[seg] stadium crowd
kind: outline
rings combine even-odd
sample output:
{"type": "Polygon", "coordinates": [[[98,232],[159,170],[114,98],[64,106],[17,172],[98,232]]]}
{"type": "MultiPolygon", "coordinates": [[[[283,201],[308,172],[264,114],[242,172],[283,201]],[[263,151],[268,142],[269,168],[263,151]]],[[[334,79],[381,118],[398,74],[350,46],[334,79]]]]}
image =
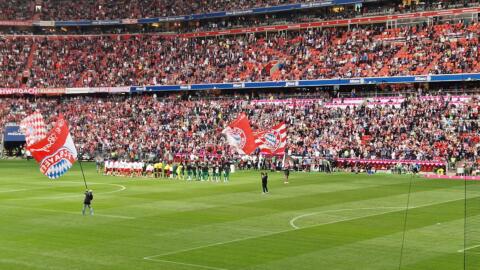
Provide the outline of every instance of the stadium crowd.
{"type": "Polygon", "coordinates": [[[303,162],[320,164],[323,159],[333,160],[340,158],[403,160],[433,160],[446,161],[451,159],[478,162],[480,153],[479,96],[469,96],[462,102],[452,102],[448,96],[438,96],[433,98],[413,96],[404,99],[395,107],[389,102],[371,103],[367,100],[357,105],[331,107],[325,98],[295,103],[278,103],[272,102],[260,103],[240,97],[225,96],[218,100],[200,99],[180,99],[175,96],[138,95],[130,96],[119,95],[102,97],[84,96],[57,98],[39,98],[35,101],[27,98],[0,98],[0,116],[2,128],[6,122],[18,122],[28,113],[36,108],[48,117],[62,112],[70,123],[72,133],[79,151],[87,158],[94,158],[100,154],[107,159],[140,160],[164,160],[204,158],[237,158],[221,136],[222,129],[241,112],[246,112],[250,119],[254,130],[267,127],[284,120],[288,127],[288,153],[292,156],[301,157],[303,162]]]}
{"type": "MultiPolygon", "coordinates": [[[[160,1],[134,0],[124,0],[112,1],[108,0],[96,1],[92,0],[76,1],[48,0],[35,1],[31,0],[13,0],[0,2],[0,20],[19,20],[32,19],[36,13],[41,20],[80,20],[84,19],[95,20],[122,19],[131,18],[135,19],[142,18],[172,16],[206,13],[221,11],[245,10],[257,7],[266,7],[297,3],[309,3],[318,2],[318,0],[271,0],[251,1],[229,0],[214,0],[192,1],[187,0],[177,1],[168,0],[160,1]]],[[[461,7],[479,3],[478,0],[468,0],[458,1],[450,0],[416,1],[378,1],[370,6],[392,6],[397,11],[420,9],[461,7]]]]}
{"type": "MultiPolygon", "coordinates": [[[[302,31],[264,35],[244,35],[233,37],[220,37],[187,39],[154,35],[125,35],[77,37],[39,37],[35,39],[38,44],[28,70],[29,76],[25,86],[39,88],[150,85],[264,81],[382,76],[464,73],[480,71],[479,43],[477,33],[480,29],[480,23],[466,24],[458,23],[414,26],[390,29],[378,26],[365,27],[349,30],[343,28],[314,29],[302,31]]],[[[26,65],[23,54],[16,59],[15,49],[32,42],[23,38],[7,42],[2,50],[17,62],[26,65]]]]}
{"type": "MultiPolygon", "coordinates": [[[[429,10],[437,10],[467,7],[474,7],[480,5],[480,1],[476,0],[462,1],[442,1],[408,2],[396,0],[397,1],[387,1],[365,2],[360,5],[324,6],[287,12],[270,13],[253,15],[249,14],[245,15],[237,14],[233,16],[200,20],[165,22],[151,24],[121,25],[77,27],[0,27],[0,33],[12,35],[70,35],[138,33],[172,32],[181,33],[250,27],[257,26],[269,26],[281,24],[287,24],[352,18],[357,17],[386,15],[410,12],[417,12],[429,10]]],[[[80,7],[75,7],[75,12],[71,9],[71,5],[80,5],[80,3],[73,2],[55,3],[45,1],[44,5],[40,2],[34,9],[32,5],[17,4],[25,10],[36,10],[37,14],[33,18],[41,18],[43,13],[44,20],[49,20],[53,17],[59,20],[70,17],[66,14],[73,14],[79,18],[85,16],[89,19],[112,17],[105,15],[110,13],[128,15],[140,10],[137,6],[131,10],[125,10],[125,6],[130,7],[131,1],[119,8],[114,2],[104,2],[96,3],[97,7],[92,8],[91,3],[82,3],[80,7]],[[97,9],[101,16],[99,17],[94,13],[89,15],[78,15],[79,9],[88,14],[88,10],[93,10],[97,9]],[[126,14],[118,13],[121,9],[126,14]],[[44,14],[54,14],[50,16],[44,14]]],[[[4,19],[15,19],[15,16],[6,16],[15,9],[15,5],[7,6],[7,3],[0,3],[4,5],[4,19]]],[[[31,17],[33,15],[20,15],[19,19],[23,20],[23,16],[31,17]]]]}
{"type": "Polygon", "coordinates": [[[31,19],[33,15],[33,7],[34,1],[28,0],[9,0],[7,1],[0,1],[0,20],[22,20],[31,19]]]}
{"type": "Polygon", "coordinates": [[[20,75],[26,67],[31,50],[33,41],[34,40],[22,37],[8,38],[0,38],[0,83],[1,87],[20,87],[21,84],[20,75]]]}
{"type": "Polygon", "coordinates": [[[71,1],[47,0],[43,1],[42,18],[50,20],[68,20],[91,19],[99,20],[123,18],[143,18],[173,16],[206,13],[217,11],[236,10],[241,10],[256,7],[265,7],[300,2],[302,3],[315,2],[314,0],[267,0],[251,1],[229,0],[214,0],[192,1],[187,0],[175,1],[170,0],[162,1],[135,0],[105,1],[102,3],[98,1],[85,1],[79,2],[71,1]]]}
{"type": "MultiPolygon", "coordinates": [[[[183,23],[178,22],[168,29],[178,32],[196,32],[209,31],[222,29],[241,28],[259,26],[283,25],[288,24],[347,19],[359,17],[387,15],[411,12],[419,12],[429,10],[440,10],[450,8],[459,8],[471,6],[478,6],[480,2],[475,0],[462,2],[456,1],[444,1],[432,2],[426,1],[419,5],[414,4],[410,5],[405,4],[400,1],[383,1],[370,3],[365,1],[362,6],[348,5],[338,9],[330,7],[315,9],[308,9],[296,12],[265,14],[253,16],[239,16],[209,20],[205,20],[183,23]]],[[[149,28],[143,31],[165,31],[165,28],[149,28]]]]}

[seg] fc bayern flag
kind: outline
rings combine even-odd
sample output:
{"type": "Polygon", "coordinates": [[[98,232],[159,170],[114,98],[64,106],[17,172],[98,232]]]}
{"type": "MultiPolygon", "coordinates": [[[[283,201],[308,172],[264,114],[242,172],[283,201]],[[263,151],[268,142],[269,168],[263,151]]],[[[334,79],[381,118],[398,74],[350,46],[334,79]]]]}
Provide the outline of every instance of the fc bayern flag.
{"type": "Polygon", "coordinates": [[[68,124],[62,116],[59,116],[54,126],[43,139],[29,145],[27,143],[27,150],[30,151],[35,160],[40,164],[40,171],[51,179],[56,179],[63,175],[70,169],[77,158],[77,152],[71,136],[70,136],[68,124]]]}
{"type": "Polygon", "coordinates": [[[252,131],[249,120],[245,114],[241,114],[237,119],[232,122],[229,126],[222,131],[222,132],[226,137],[229,145],[236,149],[236,151],[240,154],[250,155],[257,147],[255,142],[255,138],[252,131]]]}
{"type": "Polygon", "coordinates": [[[261,153],[267,155],[285,155],[286,143],[287,135],[286,124],[282,122],[268,130],[257,132],[255,135],[255,141],[259,148],[261,153]]]}

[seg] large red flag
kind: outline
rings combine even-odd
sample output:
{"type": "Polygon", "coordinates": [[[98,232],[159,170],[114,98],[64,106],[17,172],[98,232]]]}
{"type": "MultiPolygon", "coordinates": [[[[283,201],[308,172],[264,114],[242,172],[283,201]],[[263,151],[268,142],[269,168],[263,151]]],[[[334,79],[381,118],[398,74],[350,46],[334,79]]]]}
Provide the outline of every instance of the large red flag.
{"type": "Polygon", "coordinates": [[[252,131],[249,120],[246,115],[242,113],[237,119],[230,123],[228,127],[223,130],[222,132],[226,137],[229,144],[236,149],[236,151],[240,154],[250,155],[255,150],[257,146],[255,142],[255,138],[252,131]]]}
{"type": "Polygon", "coordinates": [[[268,130],[256,132],[255,137],[255,141],[259,148],[262,154],[269,155],[285,155],[286,143],[287,135],[286,124],[282,122],[268,130]]]}

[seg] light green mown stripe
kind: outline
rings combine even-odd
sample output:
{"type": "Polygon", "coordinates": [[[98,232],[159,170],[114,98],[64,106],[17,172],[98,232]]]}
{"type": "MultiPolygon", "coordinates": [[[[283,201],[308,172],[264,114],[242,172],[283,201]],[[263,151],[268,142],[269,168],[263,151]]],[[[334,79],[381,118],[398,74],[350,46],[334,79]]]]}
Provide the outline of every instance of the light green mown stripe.
{"type": "MultiPolygon", "coordinates": [[[[328,269],[333,265],[338,269],[352,269],[352,265],[357,269],[379,270],[394,269],[398,269],[400,245],[402,237],[402,232],[374,238],[345,245],[333,247],[295,256],[290,256],[278,260],[265,262],[250,269],[280,269],[278,268],[305,269],[302,264],[298,264],[299,261],[309,262],[314,265],[319,269],[328,269]]],[[[437,262],[442,259],[442,255],[450,254],[455,251],[455,247],[461,245],[463,232],[458,230],[462,224],[461,220],[453,221],[424,227],[416,229],[409,230],[407,236],[407,243],[406,253],[404,259],[404,264],[413,264],[425,260],[430,260],[432,264],[437,262]],[[431,243],[432,238],[436,240],[435,245],[431,243]]],[[[458,269],[461,264],[460,257],[456,256],[454,262],[450,261],[448,265],[458,267],[453,269],[458,269]]]]}
{"type": "MultiPolygon", "coordinates": [[[[281,212],[308,209],[315,207],[335,205],[339,203],[352,202],[370,199],[389,197],[395,195],[402,194],[406,191],[398,187],[404,187],[403,184],[398,186],[385,186],[343,191],[327,193],[321,193],[293,198],[271,199],[265,199],[261,198],[254,202],[237,205],[229,205],[222,207],[217,207],[206,209],[201,209],[167,215],[163,215],[160,217],[169,220],[176,220],[174,227],[179,228],[183,228],[191,226],[199,226],[209,224],[226,222],[259,216],[263,216],[270,215],[281,212]]],[[[424,192],[436,189],[445,188],[441,186],[417,188],[416,192],[424,192]]]]}
{"type": "MultiPolygon", "coordinates": [[[[402,270],[407,270],[430,269],[444,269],[459,270],[463,270],[463,255],[458,253],[452,253],[448,254],[441,254],[434,257],[430,257],[420,261],[412,263],[408,261],[404,263],[402,270]]],[[[473,270],[478,269],[478,264],[474,267],[469,265],[466,269],[469,270],[473,270]]]]}
{"type": "MultiPolygon", "coordinates": [[[[231,243],[204,248],[160,257],[170,260],[227,268],[236,269],[280,259],[286,256],[293,256],[323,249],[334,247],[400,232],[402,228],[401,223],[403,216],[403,212],[398,212],[357,219],[349,221],[297,230],[231,243]],[[222,252],[222,257],[216,258],[205,258],[204,254],[222,252]],[[236,255],[237,251],[245,254],[248,259],[239,260],[236,255]],[[267,250],[270,251],[260,258],[255,255],[267,250]],[[279,247],[287,246],[296,247],[287,251],[279,247]]],[[[435,221],[444,222],[463,218],[462,214],[455,210],[463,203],[460,201],[434,205],[410,210],[411,219],[415,220],[430,212],[442,210],[444,214],[435,221]]],[[[420,219],[416,222],[411,224],[408,229],[418,228],[432,225],[432,221],[428,219],[420,219]]]]}

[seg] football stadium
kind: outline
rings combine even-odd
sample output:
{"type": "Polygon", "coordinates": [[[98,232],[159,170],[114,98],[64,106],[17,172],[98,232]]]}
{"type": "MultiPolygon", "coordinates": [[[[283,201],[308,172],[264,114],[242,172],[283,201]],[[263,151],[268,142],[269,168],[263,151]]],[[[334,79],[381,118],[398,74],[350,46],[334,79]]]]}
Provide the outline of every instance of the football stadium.
{"type": "Polygon", "coordinates": [[[136,269],[197,270],[480,270],[480,0],[268,0],[254,1],[232,0],[173,1],[167,0],[0,0],[0,270],[127,270],[136,269]]]}

